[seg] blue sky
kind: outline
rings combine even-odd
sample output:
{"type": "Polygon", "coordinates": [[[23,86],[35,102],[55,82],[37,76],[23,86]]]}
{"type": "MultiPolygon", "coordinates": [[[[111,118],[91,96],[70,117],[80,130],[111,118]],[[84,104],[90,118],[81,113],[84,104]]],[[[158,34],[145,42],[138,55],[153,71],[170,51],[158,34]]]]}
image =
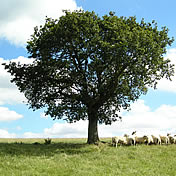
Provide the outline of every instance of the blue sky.
{"type": "MultiPolygon", "coordinates": [[[[143,17],[147,23],[155,19],[159,27],[165,26],[169,28],[169,37],[176,37],[176,13],[175,8],[176,4],[176,0],[146,0],[83,0],[27,0],[23,1],[19,0],[8,0],[4,1],[0,1],[0,63],[12,61],[19,61],[23,63],[27,63],[31,62],[25,48],[26,42],[30,37],[33,32],[33,28],[37,25],[43,24],[46,16],[56,18],[62,15],[62,9],[68,9],[73,10],[81,8],[90,11],[94,11],[100,16],[107,14],[111,11],[115,12],[117,16],[135,16],[139,22],[143,17]]],[[[43,110],[33,112],[24,102],[25,100],[24,96],[19,92],[16,86],[10,83],[10,76],[1,65],[0,68],[0,137],[22,138],[33,137],[41,137],[45,138],[50,137],[87,137],[87,121],[82,121],[72,124],[68,124],[62,121],[57,120],[53,121],[50,117],[44,117],[43,110]]],[[[99,132],[100,136],[107,136],[122,135],[125,133],[130,133],[134,130],[136,130],[140,133],[164,133],[171,132],[172,134],[176,134],[176,76],[174,76],[172,82],[165,80],[161,80],[158,85],[158,89],[156,90],[149,89],[148,94],[140,97],[138,101],[131,105],[131,112],[120,112],[123,118],[122,122],[115,123],[111,126],[107,126],[103,125],[99,126],[99,132]]],[[[172,62],[176,64],[176,42],[174,42],[171,47],[167,48],[166,58],[170,58],[172,62]]]]}

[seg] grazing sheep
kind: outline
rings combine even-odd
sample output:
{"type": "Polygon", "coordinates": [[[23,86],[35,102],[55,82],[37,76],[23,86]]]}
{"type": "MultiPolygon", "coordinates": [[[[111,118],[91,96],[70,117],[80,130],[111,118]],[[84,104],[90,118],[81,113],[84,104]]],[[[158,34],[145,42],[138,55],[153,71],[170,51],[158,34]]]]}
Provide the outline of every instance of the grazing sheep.
{"type": "Polygon", "coordinates": [[[116,147],[117,147],[118,141],[118,137],[112,137],[112,145],[116,147]]]}
{"type": "Polygon", "coordinates": [[[147,136],[144,136],[140,137],[136,136],[135,139],[135,144],[143,144],[147,143],[147,136]]]}
{"type": "Polygon", "coordinates": [[[131,145],[135,144],[135,140],[133,136],[130,136],[126,134],[123,136],[126,137],[126,145],[131,145]]]}
{"type": "Polygon", "coordinates": [[[123,145],[133,145],[134,143],[134,139],[130,137],[128,137],[130,136],[126,134],[122,137],[120,136],[112,137],[112,145],[116,147],[117,147],[118,144],[123,145]]]}
{"type": "Polygon", "coordinates": [[[116,136],[117,137],[112,137],[112,145],[116,147],[117,148],[118,143],[121,144],[127,144],[127,142],[126,137],[116,136]]]}
{"type": "Polygon", "coordinates": [[[171,135],[169,132],[166,136],[164,135],[146,135],[140,136],[136,135],[136,131],[135,131],[130,135],[125,134],[123,137],[121,136],[112,137],[112,145],[116,147],[117,149],[117,145],[120,144],[120,146],[123,145],[128,145],[145,144],[149,145],[152,144],[160,144],[158,145],[165,144],[176,144],[176,135],[171,135]]]}
{"type": "Polygon", "coordinates": [[[129,137],[127,137],[126,140],[127,141],[126,145],[134,145],[134,139],[129,137]]]}
{"type": "Polygon", "coordinates": [[[152,135],[148,135],[143,137],[147,138],[146,139],[147,145],[152,144],[154,144],[154,139],[153,141],[152,135]]]}
{"type": "Polygon", "coordinates": [[[174,144],[176,144],[176,135],[173,136],[174,140],[174,144]]]}
{"type": "Polygon", "coordinates": [[[161,140],[160,136],[157,135],[153,136],[155,135],[151,135],[153,139],[153,143],[156,144],[162,145],[161,144],[161,140]]]}
{"type": "Polygon", "coordinates": [[[168,132],[167,136],[169,139],[169,143],[171,144],[175,144],[176,140],[176,136],[175,135],[173,136],[169,133],[168,132]]]}
{"type": "Polygon", "coordinates": [[[167,136],[163,136],[159,135],[161,140],[161,144],[164,143],[165,144],[169,144],[169,137],[167,136]]]}
{"type": "Polygon", "coordinates": [[[133,139],[133,144],[136,145],[136,131],[132,132],[132,133],[130,137],[131,138],[133,139]]]}
{"type": "Polygon", "coordinates": [[[147,136],[140,136],[140,137],[135,134],[138,132],[135,131],[131,133],[133,134],[131,135],[133,139],[134,143],[134,145],[139,144],[143,144],[147,142],[147,136]]]}

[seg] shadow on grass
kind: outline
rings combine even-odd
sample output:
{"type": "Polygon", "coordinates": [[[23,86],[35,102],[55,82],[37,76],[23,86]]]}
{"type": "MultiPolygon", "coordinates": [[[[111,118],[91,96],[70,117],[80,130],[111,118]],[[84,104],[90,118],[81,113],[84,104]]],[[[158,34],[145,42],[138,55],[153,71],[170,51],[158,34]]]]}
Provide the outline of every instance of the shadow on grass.
{"type": "Polygon", "coordinates": [[[3,156],[11,155],[12,157],[13,155],[15,156],[19,155],[24,156],[52,156],[56,154],[64,153],[68,155],[71,155],[84,153],[91,152],[88,146],[89,146],[88,144],[84,143],[69,143],[61,142],[47,145],[38,143],[37,142],[32,144],[20,143],[0,143],[0,157],[3,156]]]}

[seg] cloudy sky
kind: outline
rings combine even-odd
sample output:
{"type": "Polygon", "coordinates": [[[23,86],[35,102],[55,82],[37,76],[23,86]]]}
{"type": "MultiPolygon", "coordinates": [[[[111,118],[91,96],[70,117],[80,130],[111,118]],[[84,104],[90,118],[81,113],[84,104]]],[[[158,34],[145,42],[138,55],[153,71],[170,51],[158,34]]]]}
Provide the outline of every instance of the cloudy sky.
{"type": "MultiPolygon", "coordinates": [[[[4,1],[0,1],[0,81],[0,137],[16,138],[47,137],[87,137],[87,121],[82,121],[72,124],[68,124],[62,121],[54,121],[49,117],[44,116],[43,110],[39,110],[34,112],[25,105],[25,98],[18,90],[16,86],[10,83],[10,76],[4,69],[1,63],[8,62],[11,60],[23,63],[27,63],[31,62],[25,49],[26,43],[32,33],[34,27],[44,24],[45,16],[57,18],[63,14],[62,10],[69,10],[82,9],[96,12],[100,16],[106,14],[110,11],[114,11],[119,16],[136,16],[139,22],[143,17],[148,23],[155,19],[159,27],[166,26],[169,28],[169,37],[176,37],[176,23],[175,19],[176,13],[175,8],[176,4],[175,0],[154,0],[146,0],[148,1],[140,0],[75,0],[6,0],[4,1]]],[[[147,95],[140,97],[140,99],[131,106],[131,111],[127,112],[121,112],[122,118],[123,116],[122,122],[113,123],[111,126],[99,125],[99,133],[100,137],[109,137],[126,133],[130,134],[133,130],[137,130],[140,133],[161,133],[165,134],[169,132],[176,134],[176,75],[171,82],[164,80],[159,81],[158,90],[152,90],[150,89],[147,95]]],[[[176,42],[174,42],[171,48],[167,48],[166,58],[170,58],[173,63],[176,64],[176,42]]]]}

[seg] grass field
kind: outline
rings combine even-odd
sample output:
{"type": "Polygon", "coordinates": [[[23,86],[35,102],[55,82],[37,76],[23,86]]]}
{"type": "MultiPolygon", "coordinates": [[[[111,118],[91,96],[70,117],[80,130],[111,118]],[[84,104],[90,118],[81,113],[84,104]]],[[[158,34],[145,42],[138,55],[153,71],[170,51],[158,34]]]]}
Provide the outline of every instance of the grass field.
{"type": "Polygon", "coordinates": [[[52,139],[52,143],[49,145],[44,145],[44,139],[0,139],[0,175],[3,176],[73,176],[143,176],[176,176],[176,145],[164,145],[160,146],[156,145],[146,146],[147,145],[131,146],[125,146],[116,148],[111,146],[110,144],[111,139],[102,139],[109,143],[101,144],[98,146],[86,144],[86,139],[52,139]]]}

